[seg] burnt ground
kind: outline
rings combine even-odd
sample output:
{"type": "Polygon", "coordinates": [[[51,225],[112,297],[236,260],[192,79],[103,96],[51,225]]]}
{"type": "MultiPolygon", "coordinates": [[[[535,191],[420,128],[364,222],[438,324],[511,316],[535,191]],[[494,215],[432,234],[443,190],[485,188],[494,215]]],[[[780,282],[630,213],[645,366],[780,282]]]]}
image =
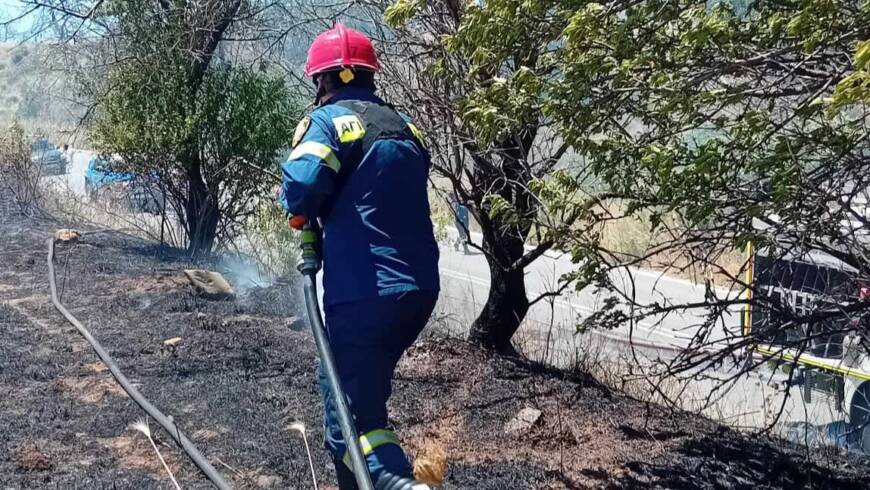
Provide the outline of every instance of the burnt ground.
{"type": "MultiPolygon", "coordinates": [[[[864,463],[831,454],[810,459],[798,448],[764,438],[744,436],[689,414],[668,412],[608,390],[582,374],[553,371],[493,357],[456,340],[429,339],[410,350],[397,373],[391,407],[392,421],[412,454],[442,449],[450,461],[444,489],[697,488],[863,488],[870,472],[864,463]],[[531,429],[507,436],[503,426],[523,407],[535,407],[544,413],[531,429]]],[[[146,396],[178,422],[219,470],[239,488],[312,488],[302,440],[285,428],[296,419],[306,423],[321,484],[332,483],[332,474],[321,446],[320,404],[314,377],[316,350],[287,284],[249,290],[234,301],[211,301],[196,297],[179,274],[190,263],[152,244],[117,233],[88,234],[76,245],[58,245],[57,266],[63,302],[94,334],[146,396]],[[175,349],[163,346],[163,339],[182,337],[175,349]]],[[[0,392],[0,488],[97,489],[143,489],[172,488],[144,437],[128,427],[144,414],[118,387],[83,339],[51,306],[48,290],[45,241],[59,225],[48,220],[26,220],[0,207],[0,392]]],[[[166,435],[151,424],[159,445],[184,489],[211,488],[166,435]]]]}

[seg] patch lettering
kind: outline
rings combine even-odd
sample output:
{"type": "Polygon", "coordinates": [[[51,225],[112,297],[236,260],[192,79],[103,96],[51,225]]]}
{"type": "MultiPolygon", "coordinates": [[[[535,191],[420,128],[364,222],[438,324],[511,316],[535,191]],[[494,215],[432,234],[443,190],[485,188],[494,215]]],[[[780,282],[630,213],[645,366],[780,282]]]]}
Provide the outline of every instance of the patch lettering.
{"type": "Polygon", "coordinates": [[[345,115],[343,116],[334,117],[332,120],[339,138],[339,142],[346,143],[362,139],[366,133],[365,128],[359,118],[355,115],[345,115]]]}

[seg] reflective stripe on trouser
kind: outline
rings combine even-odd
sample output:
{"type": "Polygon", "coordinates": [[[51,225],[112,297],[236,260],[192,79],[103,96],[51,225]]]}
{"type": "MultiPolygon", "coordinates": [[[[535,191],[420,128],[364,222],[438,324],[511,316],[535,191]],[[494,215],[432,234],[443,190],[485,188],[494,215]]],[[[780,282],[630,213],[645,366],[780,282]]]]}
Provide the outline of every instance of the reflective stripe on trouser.
{"type": "MultiPolygon", "coordinates": [[[[377,429],[362,435],[359,438],[361,446],[364,456],[370,456],[377,448],[386,444],[392,444],[399,445],[399,439],[393,431],[385,429],[377,429]]],[[[347,450],[342,460],[344,464],[353,469],[350,458],[350,454],[347,450]]]]}

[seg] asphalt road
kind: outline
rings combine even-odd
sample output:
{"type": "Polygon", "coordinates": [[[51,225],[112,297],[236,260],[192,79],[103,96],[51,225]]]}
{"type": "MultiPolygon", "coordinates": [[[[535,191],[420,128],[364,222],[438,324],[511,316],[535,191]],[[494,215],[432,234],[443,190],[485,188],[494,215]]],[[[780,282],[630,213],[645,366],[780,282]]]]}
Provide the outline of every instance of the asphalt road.
{"type": "MultiPolygon", "coordinates": [[[[440,266],[443,295],[456,305],[457,315],[453,327],[469,324],[468,317],[460,314],[462,309],[475,314],[485,302],[489,288],[489,272],[485,258],[480,252],[472,248],[468,254],[456,250],[448,244],[441,248],[440,266]]],[[[685,348],[710,313],[704,308],[650,318],[606,332],[597,332],[593,335],[632,343],[639,347],[658,347],[662,354],[685,348]]],[[[705,299],[705,288],[686,280],[670,277],[658,272],[638,269],[625,269],[611,273],[612,279],[627,296],[633,297],[638,304],[678,304],[700,302],[705,299]]],[[[589,287],[579,291],[570,288],[558,297],[537,302],[529,311],[525,328],[533,332],[541,329],[550,330],[557,327],[560,332],[573,331],[578,323],[600,307],[606,296],[589,287]]],[[[577,268],[566,255],[559,253],[546,253],[527,268],[526,282],[529,298],[559,289],[559,277],[577,268]]],[[[710,340],[736,339],[740,333],[740,311],[732,311],[719,318],[710,340]]],[[[741,291],[719,288],[714,293],[721,298],[738,298],[741,291]]],[[[448,231],[448,240],[455,240],[456,233],[453,228],[448,231]]],[[[481,236],[472,232],[472,241],[479,243],[481,236]]]]}
{"type": "MultiPolygon", "coordinates": [[[[594,357],[594,362],[605,361],[596,375],[610,375],[626,380],[635,378],[639,369],[648,369],[658,362],[665,362],[686,346],[708,315],[707,310],[695,310],[646,320],[605,332],[576,333],[577,324],[601,305],[604,297],[591,287],[579,291],[569,290],[556,298],[539,302],[531,308],[514,341],[529,357],[562,367],[577,365],[588,368],[592,363],[583,357],[594,357]],[[603,373],[601,369],[614,369],[612,373],[603,373]]],[[[844,443],[826,435],[842,429],[842,415],[828,398],[816,395],[810,403],[805,403],[800,387],[787,388],[785,375],[764,368],[739,379],[726,389],[717,388],[721,381],[737,373],[737,366],[724,364],[712,372],[705,372],[711,379],[691,381],[681,388],[679,402],[684,408],[693,409],[706,405],[703,414],[732,426],[750,428],[761,428],[773,423],[778,413],[782,414],[774,430],[794,439],[806,437],[844,443]]],[[[489,272],[484,255],[472,248],[468,254],[455,250],[450,243],[443,243],[440,262],[442,294],[436,314],[441,327],[454,334],[464,334],[485,302],[489,289],[489,272]]],[[[612,273],[612,277],[627,295],[633,296],[637,303],[683,304],[704,300],[706,292],[704,287],[683,279],[670,277],[654,271],[631,269],[612,273]]],[[[526,283],[530,298],[557,288],[559,277],[577,267],[561,253],[549,253],[532,263],[527,272],[526,283]]],[[[717,321],[710,338],[723,342],[740,339],[740,310],[726,312],[717,321]]],[[[742,292],[718,287],[714,292],[718,298],[737,298],[742,292]]],[[[449,229],[448,242],[454,240],[457,234],[455,229],[449,229]]],[[[472,241],[480,242],[480,235],[472,234],[472,241]]]]}

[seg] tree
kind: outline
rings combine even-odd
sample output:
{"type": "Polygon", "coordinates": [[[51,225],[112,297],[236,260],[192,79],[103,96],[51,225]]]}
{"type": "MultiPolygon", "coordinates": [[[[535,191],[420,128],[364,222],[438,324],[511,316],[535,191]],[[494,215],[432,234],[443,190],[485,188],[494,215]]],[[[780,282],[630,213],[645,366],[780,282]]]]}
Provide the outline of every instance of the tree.
{"type": "Polygon", "coordinates": [[[274,168],[280,151],[288,146],[297,109],[292,103],[282,78],[254,72],[249,69],[227,66],[211,69],[194,94],[190,92],[186,79],[176,76],[171,70],[155,69],[153,64],[138,64],[134,67],[116,66],[108,80],[109,85],[94,116],[91,137],[97,149],[104,153],[122,156],[116,167],[145,176],[155,175],[167,190],[178,216],[183,217],[191,254],[206,253],[212,249],[216,238],[233,236],[245,217],[253,212],[257,203],[274,183],[265,178],[267,174],[257,170],[274,168]]]}
{"type": "MultiPolygon", "coordinates": [[[[739,15],[727,2],[710,7],[701,1],[661,1],[564,4],[568,21],[554,55],[560,76],[550,87],[544,111],[570,145],[587,159],[603,186],[619,198],[629,216],[643,217],[656,242],[637,256],[606,254],[587,241],[585,250],[578,285],[594,283],[612,294],[609,306],[588,320],[585,326],[608,328],[638,319],[659,320],[664,315],[692,311],[705,315],[697,325],[687,325],[689,347],[663,366],[666,373],[705,377],[713,366],[777,338],[798,354],[812,351],[821,338],[851,337],[863,357],[870,354],[867,324],[870,305],[857,291],[870,277],[867,204],[870,163],[867,118],[870,95],[870,6],[860,2],[753,2],[739,15]],[[748,262],[728,268],[718,260],[725,253],[751,245],[768,257],[785,263],[812,255],[828,258],[851,277],[842,287],[827,287],[810,296],[773,294],[756,280],[745,280],[748,262]],[[715,273],[726,292],[709,286],[704,300],[639,301],[601,273],[618,267],[646,263],[652,258],[672,258],[661,265],[667,272],[696,266],[715,273]],[[775,319],[765,330],[721,328],[725,314],[746,307],[775,319]]],[[[749,361],[748,369],[763,361],[749,361]]]]}
{"type": "Polygon", "coordinates": [[[788,347],[804,353],[822,336],[854,334],[865,351],[868,304],[858,297],[855,285],[868,280],[867,216],[869,151],[866,124],[870,62],[870,9],[861,2],[752,2],[739,5],[693,1],[592,2],[495,0],[477,4],[431,3],[403,0],[389,8],[386,19],[396,26],[395,63],[388,65],[388,76],[416,116],[430,124],[437,172],[451,181],[481,224],[494,284],[486,308],[473,327],[472,339],[502,349],[527,309],[519,275],[534,256],[520,249],[530,235],[540,236],[538,251],[554,245],[570,253],[578,268],[563,279],[581,289],[591,285],[606,292],[605,307],[583,322],[582,328],[611,328],[642,319],[660,321],[662,316],[687,311],[702,312],[705,320],[691,327],[689,347],[666,365],[667,372],[694,376],[787,330],[798,331],[788,347]],[[727,267],[719,260],[750,243],[774,259],[815,253],[837,259],[852,270],[852,287],[824,292],[806,304],[772,297],[744,278],[748,262],[727,267]],[[610,274],[631,265],[655,265],[669,273],[699,267],[729,290],[724,294],[709,281],[705,300],[640,301],[610,274]],[[645,223],[652,243],[636,254],[607,248],[601,230],[613,221],[627,218],[645,223]],[[776,313],[779,322],[763,333],[719,328],[725,315],[745,307],[776,313]],[[569,171],[556,165],[557,158],[574,151],[581,165],[569,171]],[[531,157],[547,146],[555,151],[531,157]]]}
{"type": "Polygon", "coordinates": [[[264,62],[252,66],[258,57],[249,47],[273,38],[276,4],[235,1],[110,1],[34,2],[31,10],[42,15],[33,30],[40,33],[52,28],[61,39],[59,50],[68,50],[71,70],[89,107],[85,117],[98,151],[122,157],[113,164],[119,170],[134,172],[149,180],[157,177],[169,196],[174,212],[183,225],[191,255],[210,253],[218,238],[232,236],[241,219],[253,211],[256,200],[262,197],[267,186],[259,169],[274,168],[280,151],[288,146],[298,108],[292,102],[282,78],[267,72],[264,62]],[[244,38],[244,43],[230,44],[234,36],[244,38]]]}
{"type": "Polygon", "coordinates": [[[581,207],[545,206],[538,195],[550,182],[565,183],[573,173],[563,168],[559,178],[551,179],[568,147],[551,129],[543,110],[550,81],[558,72],[551,53],[565,21],[544,2],[492,1],[480,6],[470,3],[447,1],[426,2],[401,0],[386,10],[386,21],[396,29],[380,33],[385,51],[385,89],[426,128],[435,172],[450,183],[451,188],[479,223],[483,237],[482,248],[490,269],[490,291],[484,308],[471,327],[470,341],[506,353],[514,353],[511,341],[531,305],[556,291],[530,299],[525,286],[525,270],[533,261],[560,242],[560,231],[575,224],[582,216],[581,207]],[[528,242],[536,244],[530,251],[525,248],[528,242]]]}

